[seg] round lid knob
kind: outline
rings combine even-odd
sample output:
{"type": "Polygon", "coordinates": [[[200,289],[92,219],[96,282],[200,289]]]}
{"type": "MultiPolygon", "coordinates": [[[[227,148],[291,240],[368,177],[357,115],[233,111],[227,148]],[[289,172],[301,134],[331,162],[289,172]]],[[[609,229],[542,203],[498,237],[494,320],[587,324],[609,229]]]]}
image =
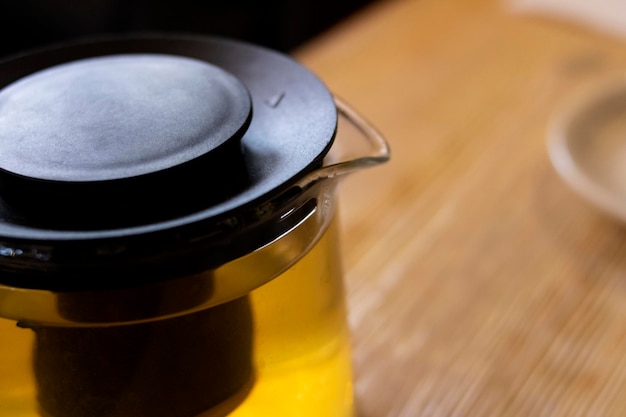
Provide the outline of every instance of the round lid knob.
{"type": "MultiPolygon", "coordinates": [[[[144,222],[154,220],[145,207],[157,201],[181,198],[179,190],[201,175],[203,183],[220,183],[221,175],[240,177],[241,155],[239,141],[250,121],[251,103],[248,92],[241,82],[227,72],[211,64],[190,58],[157,54],[128,54],[84,59],[52,67],[23,78],[0,91],[0,189],[5,200],[20,210],[38,211],[41,222],[48,216],[58,225],[60,221],[72,227],[79,228],[108,224],[122,225],[135,220],[140,213],[144,222]]],[[[220,187],[210,186],[211,193],[185,193],[187,199],[219,198],[220,187]]],[[[183,201],[188,211],[199,204],[183,201]]],[[[161,216],[171,216],[171,210],[159,210],[161,216]]],[[[177,201],[176,208],[184,204],[177,201]]]]}

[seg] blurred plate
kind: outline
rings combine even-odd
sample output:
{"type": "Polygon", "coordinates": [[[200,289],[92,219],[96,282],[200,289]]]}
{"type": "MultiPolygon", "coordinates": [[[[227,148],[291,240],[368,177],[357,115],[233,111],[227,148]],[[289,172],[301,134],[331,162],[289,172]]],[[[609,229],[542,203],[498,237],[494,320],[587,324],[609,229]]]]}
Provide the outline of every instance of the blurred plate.
{"type": "Polygon", "coordinates": [[[549,131],[548,146],[550,158],[558,173],[571,188],[605,213],[626,223],[626,81],[619,81],[593,88],[582,93],[555,117],[549,131]]]}

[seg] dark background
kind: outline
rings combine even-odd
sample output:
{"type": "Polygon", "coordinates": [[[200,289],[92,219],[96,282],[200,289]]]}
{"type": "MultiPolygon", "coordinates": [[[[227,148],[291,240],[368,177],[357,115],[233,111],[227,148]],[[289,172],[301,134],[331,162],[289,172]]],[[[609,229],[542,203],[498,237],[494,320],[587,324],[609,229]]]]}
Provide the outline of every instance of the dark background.
{"type": "Polygon", "coordinates": [[[0,57],[27,50],[72,39],[96,35],[141,32],[173,32],[227,36],[251,42],[287,52],[359,9],[373,0],[306,0],[298,1],[276,0],[222,0],[218,1],[184,0],[0,0],[0,57]]]}

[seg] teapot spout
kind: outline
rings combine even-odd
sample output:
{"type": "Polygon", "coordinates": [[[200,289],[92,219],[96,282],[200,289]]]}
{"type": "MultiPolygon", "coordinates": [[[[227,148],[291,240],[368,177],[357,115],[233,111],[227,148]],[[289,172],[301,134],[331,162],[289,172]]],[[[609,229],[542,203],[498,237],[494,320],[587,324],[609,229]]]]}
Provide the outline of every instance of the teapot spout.
{"type": "Polygon", "coordinates": [[[355,110],[336,96],[334,99],[341,121],[348,123],[358,134],[359,144],[336,143],[343,138],[340,131],[327,160],[328,164],[310,173],[299,182],[299,187],[306,188],[319,181],[329,179],[334,179],[360,170],[387,162],[390,158],[390,147],[383,136],[355,110]],[[334,157],[336,148],[342,148],[338,156],[334,157]]]}

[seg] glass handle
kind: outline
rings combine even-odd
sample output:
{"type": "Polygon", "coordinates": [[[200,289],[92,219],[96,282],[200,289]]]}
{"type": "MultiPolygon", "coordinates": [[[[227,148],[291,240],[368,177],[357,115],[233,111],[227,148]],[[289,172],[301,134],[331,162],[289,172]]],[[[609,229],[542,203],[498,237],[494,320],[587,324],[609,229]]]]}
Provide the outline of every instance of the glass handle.
{"type": "Polygon", "coordinates": [[[323,166],[309,174],[300,181],[299,185],[304,188],[320,180],[333,178],[344,175],[369,167],[378,165],[388,161],[390,157],[390,149],[388,143],[380,133],[355,110],[346,103],[340,99],[335,97],[334,99],[339,115],[359,132],[360,138],[365,140],[369,148],[365,154],[349,159],[323,166]]]}

